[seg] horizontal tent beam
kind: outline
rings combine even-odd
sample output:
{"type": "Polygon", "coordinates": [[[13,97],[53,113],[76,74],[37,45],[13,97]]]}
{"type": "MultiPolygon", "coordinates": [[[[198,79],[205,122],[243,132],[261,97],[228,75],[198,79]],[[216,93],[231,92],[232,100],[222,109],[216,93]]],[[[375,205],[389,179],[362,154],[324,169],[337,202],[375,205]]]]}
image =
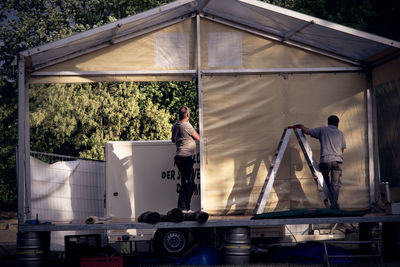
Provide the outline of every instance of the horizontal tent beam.
{"type": "Polygon", "coordinates": [[[160,71],[150,70],[148,71],[56,71],[52,72],[48,71],[39,72],[41,71],[31,73],[31,77],[50,76],[92,76],[115,75],[123,75],[121,76],[127,75],[132,76],[161,75],[163,76],[168,75],[195,75],[197,70],[170,70],[160,71]]]}
{"type": "MultiPolygon", "coordinates": [[[[67,77],[72,76],[76,77],[83,76],[87,77],[94,76],[183,76],[196,76],[197,70],[193,69],[191,70],[161,70],[157,71],[155,70],[133,71],[52,71],[54,72],[46,71],[40,71],[31,73],[31,77],[43,77],[58,76],[67,77]]],[[[240,74],[245,75],[277,74],[284,73],[308,73],[351,72],[360,72],[364,70],[360,67],[321,67],[319,68],[280,68],[258,69],[224,69],[204,70],[200,71],[202,75],[236,75],[240,74]]]]}
{"type": "Polygon", "coordinates": [[[361,72],[364,70],[359,67],[325,67],[321,68],[281,68],[259,69],[229,69],[207,70],[202,70],[202,75],[251,75],[272,74],[281,74],[286,73],[284,74],[301,73],[327,73],[350,72],[361,72]]]}
{"type": "MultiPolygon", "coordinates": [[[[40,71],[31,73],[31,78],[40,77],[87,77],[110,76],[194,76],[197,74],[197,70],[193,69],[191,70],[161,70],[157,71],[155,70],[133,71],[53,71],[55,72],[46,71],[40,72],[40,71]]],[[[318,68],[280,68],[258,69],[223,69],[205,70],[201,70],[201,75],[205,76],[218,75],[251,75],[274,74],[280,74],[284,73],[288,74],[301,73],[327,73],[350,72],[361,72],[364,70],[360,67],[322,67],[318,68]]]]}
{"type": "Polygon", "coordinates": [[[29,83],[33,84],[56,83],[77,83],[100,82],[120,82],[129,81],[133,82],[146,81],[193,81],[196,76],[196,70],[162,70],[164,71],[148,70],[142,71],[65,71],[43,72],[35,72],[30,75],[29,83]]]}

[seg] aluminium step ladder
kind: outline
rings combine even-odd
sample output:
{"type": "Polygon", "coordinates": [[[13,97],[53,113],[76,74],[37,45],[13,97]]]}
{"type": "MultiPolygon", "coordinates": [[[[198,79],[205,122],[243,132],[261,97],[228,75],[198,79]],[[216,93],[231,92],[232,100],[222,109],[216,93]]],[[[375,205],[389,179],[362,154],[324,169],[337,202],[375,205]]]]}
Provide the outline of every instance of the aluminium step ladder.
{"type": "Polygon", "coordinates": [[[325,207],[329,207],[328,189],[325,183],[321,172],[320,171],[317,163],[313,156],[313,154],[308,142],[301,129],[295,126],[291,126],[284,129],[283,133],[273,158],[271,166],[262,189],[253,214],[259,214],[263,213],[269,194],[271,190],[283,157],[285,151],[289,142],[290,137],[293,130],[309,167],[316,183],[319,191],[324,202],[325,207]]]}

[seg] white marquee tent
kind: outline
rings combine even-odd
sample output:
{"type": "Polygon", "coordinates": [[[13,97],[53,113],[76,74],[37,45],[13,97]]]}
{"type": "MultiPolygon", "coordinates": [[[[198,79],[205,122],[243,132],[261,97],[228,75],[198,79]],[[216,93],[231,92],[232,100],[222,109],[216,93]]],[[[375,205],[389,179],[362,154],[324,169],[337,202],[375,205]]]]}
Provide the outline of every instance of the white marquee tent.
{"type": "MultiPolygon", "coordinates": [[[[18,176],[19,214],[23,214],[30,206],[29,129],[29,83],[65,83],[111,81],[174,81],[196,80],[198,85],[201,144],[201,207],[212,214],[246,214],[253,210],[283,129],[295,123],[302,123],[310,127],[325,125],[327,117],[332,114],[338,115],[341,121],[339,126],[346,136],[347,146],[340,199],[343,208],[356,210],[373,208],[376,202],[376,185],[378,181],[377,130],[374,87],[394,81],[400,82],[400,43],[313,17],[254,0],[180,0],[41,46],[24,51],[19,56],[19,109],[18,176]]],[[[292,139],[265,211],[323,206],[309,170],[296,142],[292,139]]],[[[314,152],[319,151],[319,141],[310,140],[314,152]]]]}

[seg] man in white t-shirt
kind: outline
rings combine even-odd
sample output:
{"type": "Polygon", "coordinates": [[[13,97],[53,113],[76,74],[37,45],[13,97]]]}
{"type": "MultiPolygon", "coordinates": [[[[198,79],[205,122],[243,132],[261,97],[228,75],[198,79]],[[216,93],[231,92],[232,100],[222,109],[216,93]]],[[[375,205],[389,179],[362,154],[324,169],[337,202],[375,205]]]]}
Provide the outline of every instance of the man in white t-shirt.
{"type": "Polygon", "coordinates": [[[304,133],[309,135],[314,138],[318,139],[320,142],[320,162],[319,167],[329,191],[329,199],[331,204],[330,208],[335,209],[339,209],[338,198],[341,185],[343,154],[346,144],[344,134],[338,129],[339,119],[337,116],[333,115],[328,118],[328,126],[324,126],[310,129],[304,126],[300,126],[304,133]]]}
{"type": "Polygon", "coordinates": [[[174,162],[177,166],[180,173],[181,185],[178,200],[178,208],[184,211],[190,211],[190,203],[195,187],[193,165],[193,158],[196,153],[196,140],[200,142],[200,136],[192,126],[189,121],[190,111],[188,107],[184,106],[179,109],[179,120],[172,127],[172,142],[176,144],[176,155],[174,158],[174,162]]]}

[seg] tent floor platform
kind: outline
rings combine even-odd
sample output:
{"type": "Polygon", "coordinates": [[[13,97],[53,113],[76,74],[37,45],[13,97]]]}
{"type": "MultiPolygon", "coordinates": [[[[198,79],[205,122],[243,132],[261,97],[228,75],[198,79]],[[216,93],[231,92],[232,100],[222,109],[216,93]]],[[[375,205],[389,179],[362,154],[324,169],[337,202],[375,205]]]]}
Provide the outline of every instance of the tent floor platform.
{"type": "Polygon", "coordinates": [[[210,216],[207,222],[203,224],[193,221],[185,221],[177,223],[171,222],[161,222],[154,224],[143,223],[129,219],[111,219],[100,223],[92,224],[87,224],[82,220],[51,222],[40,222],[40,224],[23,224],[19,225],[19,232],[38,231],[77,231],[100,230],[109,230],[144,229],[177,228],[232,227],[248,226],[253,227],[305,224],[324,224],[347,223],[368,223],[391,222],[400,222],[400,215],[389,215],[382,213],[369,213],[363,216],[329,217],[297,218],[265,219],[261,219],[251,220],[252,216],[210,216]]]}

